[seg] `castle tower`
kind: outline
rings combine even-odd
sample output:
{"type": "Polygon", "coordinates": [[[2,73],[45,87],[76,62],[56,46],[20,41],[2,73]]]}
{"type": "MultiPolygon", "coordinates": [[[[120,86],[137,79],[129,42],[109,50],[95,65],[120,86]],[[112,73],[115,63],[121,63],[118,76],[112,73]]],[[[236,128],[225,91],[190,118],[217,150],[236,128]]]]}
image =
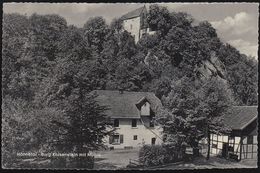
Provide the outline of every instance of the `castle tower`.
{"type": "Polygon", "coordinates": [[[145,32],[146,34],[148,29],[146,18],[147,18],[147,10],[145,6],[143,6],[124,15],[121,18],[123,24],[123,28],[127,31],[131,33],[131,34],[134,38],[135,39],[135,43],[137,43],[145,32]]]}

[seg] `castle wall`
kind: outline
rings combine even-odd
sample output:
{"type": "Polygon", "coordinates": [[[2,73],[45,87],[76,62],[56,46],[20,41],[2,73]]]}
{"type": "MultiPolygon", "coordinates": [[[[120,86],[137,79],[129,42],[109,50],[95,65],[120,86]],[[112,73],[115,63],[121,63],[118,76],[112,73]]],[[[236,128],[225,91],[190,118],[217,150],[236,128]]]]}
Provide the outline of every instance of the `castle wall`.
{"type": "Polygon", "coordinates": [[[135,42],[136,44],[139,40],[140,36],[140,17],[138,17],[129,19],[123,21],[123,27],[126,31],[130,32],[133,37],[134,35],[135,42]]]}

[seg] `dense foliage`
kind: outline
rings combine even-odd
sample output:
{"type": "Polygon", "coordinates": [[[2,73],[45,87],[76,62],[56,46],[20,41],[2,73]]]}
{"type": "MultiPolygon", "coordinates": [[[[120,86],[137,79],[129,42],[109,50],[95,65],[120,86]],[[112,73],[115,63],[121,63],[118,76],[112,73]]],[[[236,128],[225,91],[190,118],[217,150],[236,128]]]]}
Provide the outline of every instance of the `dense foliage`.
{"type": "MultiPolygon", "coordinates": [[[[257,61],[240,53],[233,47],[220,41],[214,28],[206,21],[195,25],[191,16],[185,13],[170,13],[166,8],[155,5],[151,5],[147,23],[157,32],[153,35],[145,35],[136,45],[133,37],[126,31],[122,31],[122,22],[116,18],[109,26],[102,17],[90,18],[85,24],[83,28],[68,25],[65,19],[57,15],[41,15],[35,14],[28,16],[17,14],[3,14],[2,59],[2,108],[3,112],[2,123],[3,127],[2,132],[4,166],[10,166],[15,152],[33,150],[49,151],[56,147],[57,141],[61,141],[58,148],[64,149],[60,144],[64,142],[78,141],[72,144],[75,150],[87,145],[86,152],[101,145],[102,137],[110,133],[104,129],[109,125],[105,123],[106,117],[104,111],[108,108],[99,106],[95,101],[95,97],[90,92],[96,89],[122,89],[130,91],[152,91],[161,99],[165,99],[164,105],[169,112],[176,108],[178,112],[186,112],[182,118],[186,119],[180,126],[189,126],[187,132],[190,137],[196,133],[203,134],[203,129],[193,130],[190,121],[197,126],[204,122],[207,115],[213,115],[222,105],[218,101],[216,106],[212,107],[217,101],[211,99],[215,93],[220,93],[217,98],[221,98],[228,102],[217,81],[221,78],[234,98],[236,105],[257,105],[257,61]],[[205,66],[205,62],[213,64],[216,73],[209,73],[210,78],[214,76],[208,84],[201,76],[208,76],[201,69],[205,66]],[[194,84],[197,80],[209,87],[202,89],[194,84]],[[214,55],[218,60],[218,64],[222,64],[220,69],[212,59],[214,55]],[[76,135],[78,139],[87,137],[85,141],[75,140],[76,135]],[[204,92],[200,99],[197,92],[204,92]],[[78,127],[79,131],[71,129],[78,127]],[[191,99],[191,103],[185,101],[191,99]],[[185,118],[192,116],[190,120],[185,118]],[[183,90],[183,86],[188,88],[183,90]],[[198,104],[198,99],[202,101],[198,104]]],[[[174,116],[178,116],[177,112],[174,116]]]]}
{"type": "Polygon", "coordinates": [[[183,78],[173,83],[171,92],[167,96],[162,98],[165,108],[158,117],[158,121],[162,124],[164,131],[164,139],[165,143],[173,145],[186,147],[189,146],[193,148],[199,147],[198,146],[199,141],[203,138],[208,138],[208,141],[210,141],[209,137],[210,133],[219,134],[223,133],[227,133],[231,130],[224,124],[222,117],[224,114],[228,113],[230,106],[232,106],[233,102],[232,96],[229,90],[225,87],[225,83],[219,79],[213,78],[206,82],[196,81],[187,78],[183,78]]]}
{"type": "Polygon", "coordinates": [[[140,149],[139,154],[139,160],[141,164],[142,165],[147,167],[152,166],[156,166],[164,164],[176,162],[182,160],[184,156],[181,148],[176,148],[175,146],[171,145],[145,145],[140,149]]]}

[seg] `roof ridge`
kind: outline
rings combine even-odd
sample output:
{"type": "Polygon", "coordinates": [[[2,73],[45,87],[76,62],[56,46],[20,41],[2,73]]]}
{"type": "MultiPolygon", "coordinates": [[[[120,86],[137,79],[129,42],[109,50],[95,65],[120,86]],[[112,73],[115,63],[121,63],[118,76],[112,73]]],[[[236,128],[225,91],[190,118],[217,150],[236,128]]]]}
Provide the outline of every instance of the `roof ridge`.
{"type": "MultiPolygon", "coordinates": [[[[134,93],[150,93],[155,94],[153,92],[139,91],[128,91],[124,90],[124,92],[126,92],[131,93],[129,92],[134,93]]],[[[119,92],[119,90],[92,90],[95,91],[106,91],[115,92],[119,92]]]]}
{"type": "Polygon", "coordinates": [[[144,8],[146,8],[145,5],[141,7],[140,7],[128,12],[121,16],[121,17],[123,20],[133,18],[139,16],[140,16],[143,11],[144,8]]]}
{"type": "Polygon", "coordinates": [[[229,126],[233,129],[240,130],[242,130],[256,119],[258,115],[257,108],[258,110],[258,106],[232,106],[231,111],[231,112],[225,114],[224,117],[224,123],[229,126]]]}

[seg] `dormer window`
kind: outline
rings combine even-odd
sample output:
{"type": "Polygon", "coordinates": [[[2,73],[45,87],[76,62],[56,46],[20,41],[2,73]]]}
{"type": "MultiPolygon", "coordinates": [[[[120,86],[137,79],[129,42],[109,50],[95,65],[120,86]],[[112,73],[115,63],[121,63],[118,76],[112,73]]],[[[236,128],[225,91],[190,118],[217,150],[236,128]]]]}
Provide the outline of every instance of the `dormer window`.
{"type": "Polygon", "coordinates": [[[151,116],[150,115],[150,103],[149,102],[145,102],[141,107],[141,115],[151,116]]]}

